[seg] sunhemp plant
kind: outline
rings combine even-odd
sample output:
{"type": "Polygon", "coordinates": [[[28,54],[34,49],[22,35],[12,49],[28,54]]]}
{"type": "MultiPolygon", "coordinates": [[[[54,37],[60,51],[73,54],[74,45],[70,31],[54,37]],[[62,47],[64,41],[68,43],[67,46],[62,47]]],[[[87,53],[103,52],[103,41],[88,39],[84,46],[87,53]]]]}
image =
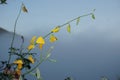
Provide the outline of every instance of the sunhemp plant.
{"type": "Polygon", "coordinates": [[[91,13],[80,16],[73,19],[61,25],[54,27],[49,33],[44,36],[38,36],[40,37],[34,36],[33,36],[27,48],[24,49],[23,46],[24,42],[24,38],[22,35],[21,38],[22,42],[20,48],[18,48],[14,47],[14,42],[16,31],[16,26],[21,13],[24,12],[24,13],[28,13],[28,11],[24,4],[22,2],[20,9],[20,10],[15,21],[14,27],[14,31],[12,39],[11,45],[9,49],[9,56],[8,61],[1,61],[0,68],[0,80],[27,80],[26,77],[26,75],[32,75],[36,77],[36,80],[42,80],[39,69],[37,68],[41,65],[40,64],[47,60],[54,62],[56,62],[56,60],[52,59],[50,59],[51,53],[51,52],[53,49],[53,47],[50,47],[49,50],[47,50],[44,56],[42,54],[44,53],[40,53],[40,57],[37,63],[36,62],[35,57],[36,53],[32,53],[31,51],[35,48],[37,48],[41,50],[43,49],[44,44],[46,44],[46,40],[44,40],[48,37],[49,37],[49,41],[52,43],[54,43],[58,39],[55,35],[55,33],[57,33],[62,29],[60,28],[66,27],[67,32],[70,33],[71,31],[71,27],[70,23],[74,21],[76,21],[76,25],[78,25],[80,21],[80,18],[87,16],[91,16],[93,20],[94,18],[95,20],[95,18],[94,14],[93,14],[95,10],[94,9],[91,13]],[[12,56],[15,56],[13,55],[18,56],[13,60],[15,61],[11,60],[12,56]],[[31,65],[35,65],[33,66],[31,68],[31,65]]]}

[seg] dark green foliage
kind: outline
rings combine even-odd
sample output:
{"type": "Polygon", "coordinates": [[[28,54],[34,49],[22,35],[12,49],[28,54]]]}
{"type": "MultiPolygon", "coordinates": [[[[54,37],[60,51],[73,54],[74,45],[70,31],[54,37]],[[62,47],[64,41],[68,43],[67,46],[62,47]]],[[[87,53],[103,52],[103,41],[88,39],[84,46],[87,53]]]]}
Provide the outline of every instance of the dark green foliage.
{"type": "Polygon", "coordinates": [[[7,4],[7,0],[0,0],[0,4],[7,4]]]}
{"type": "Polygon", "coordinates": [[[70,77],[68,77],[63,80],[74,80],[70,77]]]}

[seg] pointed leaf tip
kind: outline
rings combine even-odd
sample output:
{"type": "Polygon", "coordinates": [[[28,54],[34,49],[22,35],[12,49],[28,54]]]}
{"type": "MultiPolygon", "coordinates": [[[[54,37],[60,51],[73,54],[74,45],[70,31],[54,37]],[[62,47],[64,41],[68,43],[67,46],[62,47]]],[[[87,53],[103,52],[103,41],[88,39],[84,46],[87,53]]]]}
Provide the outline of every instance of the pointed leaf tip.
{"type": "Polygon", "coordinates": [[[67,32],[70,33],[71,33],[71,27],[69,23],[67,26],[67,32]]]}
{"type": "Polygon", "coordinates": [[[37,79],[40,79],[41,78],[40,71],[37,67],[36,70],[36,75],[37,79]]]}
{"type": "Polygon", "coordinates": [[[53,63],[58,62],[54,59],[47,59],[51,62],[55,62],[53,63]]]}
{"type": "Polygon", "coordinates": [[[51,55],[51,53],[48,53],[45,58],[46,59],[48,59],[51,55]]]}
{"type": "Polygon", "coordinates": [[[93,13],[92,15],[92,19],[95,19],[95,17],[93,13]]]}

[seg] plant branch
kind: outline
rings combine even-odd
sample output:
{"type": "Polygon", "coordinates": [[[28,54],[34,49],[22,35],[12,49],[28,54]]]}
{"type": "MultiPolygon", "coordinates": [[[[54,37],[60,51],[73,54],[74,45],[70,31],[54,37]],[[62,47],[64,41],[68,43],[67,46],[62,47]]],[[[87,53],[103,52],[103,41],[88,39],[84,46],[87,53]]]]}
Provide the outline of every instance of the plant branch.
{"type": "Polygon", "coordinates": [[[22,74],[22,76],[24,76],[35,70],[44,60],[43,58],[40,62],[39,60],[39,62],[35,67],[28,71],[22,74]]]}
{"type": "MultiPolygon", "coordinates": [[[[22,8],[22,4],[18,14],[16,19],[15,22],[14,27],[14,31],[12,40],[11,45],[11,50],[10,48],[11,52],[13,47],[15,36],[16,32],[16,28],[17,22],[20,16],[22,8]]],[[[8,65],[11,59],[11,54],[9,54],[8,65]]]]}
{"type": "Polygon", "coordinates": [[[63,27],[68,24],[78,19],[79,18],[87,16],[92,15],[92,13],[88,13],[90,14],[87,14],[80,16],[77,17],[59,26],[62,27],[63,27]]]}
{"type": "MultiPolygon", "coordinates": [[[[73,19],[61,25],[60,27],[63,27],[68,24],[78,19],[79,18],[91,15],[94,13],[88,13],[90,14],[86,14],[73,19]]],[[[24,73],[23,72],[23,76],[24,76],[35,70],[35,69],[45,60],[44,59],[40,60],[40,61],[35,67],[28,71],[24,73]]],[[[49,35],[53,33],[54,32],[50,32],[43,37],[44,39],[49,36],[49,35]]],[[[30,52],[32,50],[27,51],[30,52]]]]}
{"type": "MultiPolygon", "coordinates": [[[[79,16],[69,21],[68,21],[65,23],[59,26],[60,28],[63,27],[68,24],[78,19],[79,18],[91,15],[94,13],[90,13],[88,14],[84,14],[86,15],[79,16]]],[[[50,32],[43,37],[44,38],[45,38],[54,32],[50,32]]]]}

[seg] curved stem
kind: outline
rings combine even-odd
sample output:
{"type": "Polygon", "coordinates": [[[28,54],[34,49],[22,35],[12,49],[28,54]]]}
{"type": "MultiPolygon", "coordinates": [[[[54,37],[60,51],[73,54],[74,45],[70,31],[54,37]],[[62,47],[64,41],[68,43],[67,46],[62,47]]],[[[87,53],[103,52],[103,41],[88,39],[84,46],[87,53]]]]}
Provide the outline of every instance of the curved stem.
{"type": "Polygon", "coordinates": [[[23,46],[24,42],[24,38],[25,37],[21,36],[22,42],[20,48],[20,54],[22,54],[23,46]]]}
{"type": "MultiPolygon", "coordinates": [[[[69,21],[68,21],[65,23],[59,26],[60,28],[63,27],[68,24],[78,19],[79,18],[91,15],[94,13],[90,13],[88,14],[84,14],[86,15],[79,16],[69,21]]],[[[54,32],[50,32],[43,37],[44,38],[45,38],[54,32]]]]}
{"type": "Polygon", "coordinates": [[[77,17],[59,26],[62,27],[78,19],[79,18],[87,16],[92,15],[92,13],[88,13],[90,14],[87,14],[80,16],[77,17]]]}
{"type": "MultiPolygon", "coordinates": [[[[16,32],[16,28],[17,22],[20,16],[22,8],[22,4],[21,7],[17,16],[16,20],[15,21],[14,28],[13,39],[12,37],[11,48],[10,46],[11,50],[10,48],[11,52],[13,47],[15,36],[16,32]]],[[[10,62],[11,58],[11,54],[9,54],[8,65],[10,62]]]]}
{"type": "MultiPolygon", "coordinates": [[[[91,15],[93,14],[92,13],[86,14],[73,19],[59,26],[62,27],[63,27],[71,22],[72,22],[78,19],[79,18],[91,15]]],[[[44,59],[40,60],[40,61],[35,67],[28,71],[24,73],[23,72],[23,76],[24,76],[35,70],[35,69],[45,60],[44,59]]],[[[54,32],[50,32],[43,37],[44,39],[49,36],[49,35],[53,33],[54,32]]],[[[30,52],[32,50],[27,51],[30,52]]],[[[35,45],[36,45],[36,44],[35,43],[35,45]]]]}

